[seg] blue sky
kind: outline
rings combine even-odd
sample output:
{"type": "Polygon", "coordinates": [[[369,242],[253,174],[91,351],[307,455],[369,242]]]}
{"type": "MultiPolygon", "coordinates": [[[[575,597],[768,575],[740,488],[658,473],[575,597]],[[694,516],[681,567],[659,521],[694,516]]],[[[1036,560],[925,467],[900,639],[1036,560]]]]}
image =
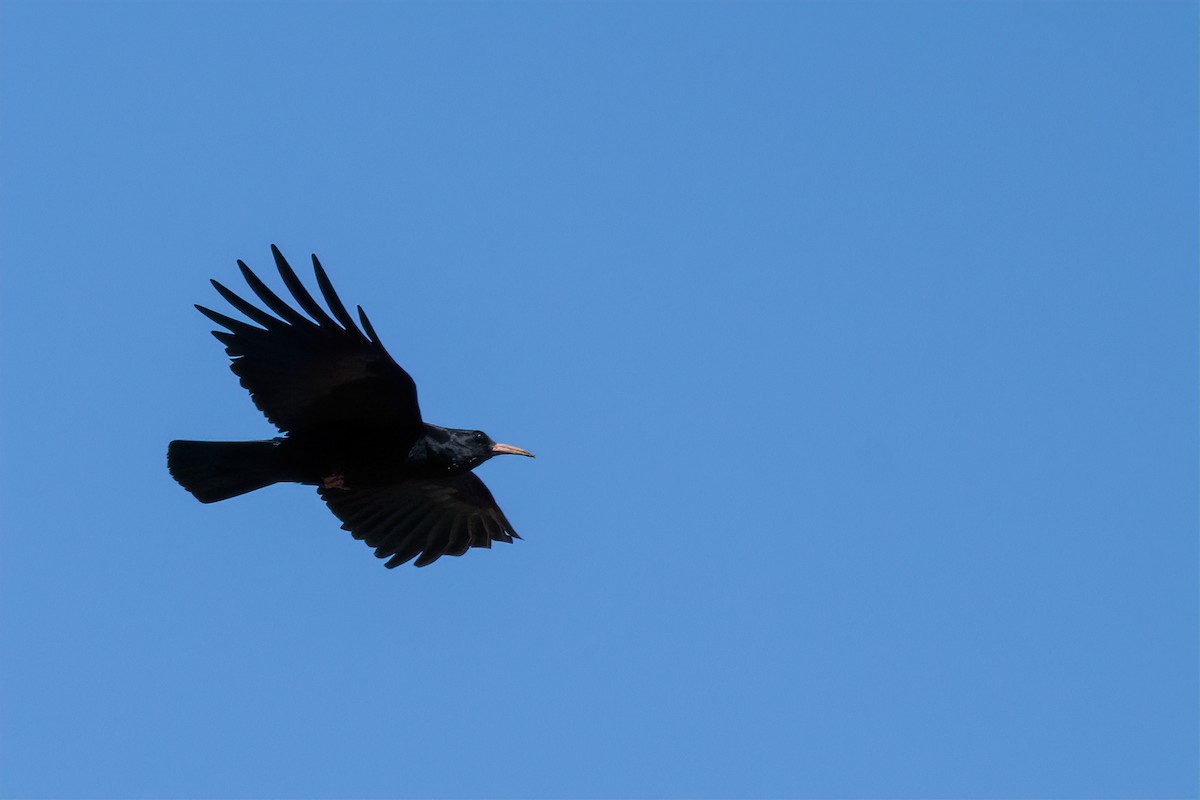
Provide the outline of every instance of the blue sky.
{"type": "Polygon", "coordinates": [[[1183,797],[1197,794],[1197,11],[1194,3],[111,4],[5,2],[0,8],[0,453],[0,794],[10,797],[1183,797]],[[347,303],[363,303],[392,354],[416,377],[427,420],[483,429],[540,457],[493,461],[479,470],[526,541],[417,569],[385,570],[304,487],[286,486],[203,507],[170,480],[164,464],[168,439],[269,437],[192,302],[222,307],[207,279],[238,285],[237,257],[269,276],[272,241],[299,267],[316,251],[347,303]]]}

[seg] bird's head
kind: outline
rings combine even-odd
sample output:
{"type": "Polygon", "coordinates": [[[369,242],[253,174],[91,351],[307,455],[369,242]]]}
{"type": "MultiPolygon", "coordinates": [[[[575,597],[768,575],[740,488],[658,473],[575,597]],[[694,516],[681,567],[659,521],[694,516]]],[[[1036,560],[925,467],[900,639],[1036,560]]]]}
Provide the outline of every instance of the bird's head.
{"type": "Polygon", "coordinates": [[[495,456],[507,454],[534,457],[532,453],[512,445],[497,443],[481,430],[444,429],[447,440],[440,450],[444,459],[449,462],[449,469],[454,472],[470,470],[495,456]]]}

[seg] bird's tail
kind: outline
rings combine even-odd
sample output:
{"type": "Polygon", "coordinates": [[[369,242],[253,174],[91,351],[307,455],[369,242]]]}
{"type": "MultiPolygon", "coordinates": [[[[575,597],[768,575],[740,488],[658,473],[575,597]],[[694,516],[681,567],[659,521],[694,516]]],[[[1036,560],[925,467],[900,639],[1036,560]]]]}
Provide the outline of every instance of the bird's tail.
{"type": "Polygon", "coordinates": [[[280,465],[277,450],[280,439],[266,441],[216,442],[177,440],[170,442],[167,456],[169,472],[179,484],[203,503],[210,503],[234,497],[287,479],[287,475],[280,465]]]}

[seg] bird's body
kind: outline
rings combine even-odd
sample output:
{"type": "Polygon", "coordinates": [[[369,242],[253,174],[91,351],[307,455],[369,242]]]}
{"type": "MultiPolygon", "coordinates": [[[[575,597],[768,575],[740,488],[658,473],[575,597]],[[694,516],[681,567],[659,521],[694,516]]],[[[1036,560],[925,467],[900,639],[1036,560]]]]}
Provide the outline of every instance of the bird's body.
{"type": "Polygon", "coordinates": [[[438,478],[469,472],[492,456],[484,449],[496,444],[479,431],[446,428],[425,423],[418,436],[403,435],[381,436],[365,426],[348,424],[329,425],[315,430],[299,431],[273,441],[281,466],[289,471],[288,481],[312,485],[322,485],[337,475],[347,486],[365,485],[412,478],[438,478]]]}
{"type": "Polygon", "coordinates": [[[215,502],[282,481],[315,485],[345,529],[365,540],[390,567],[414,558],[420,567],[444,555],[460,555],[470,547],[490,547],[492,541],[511,541],[516,534],[484,485],[470,470],[497,454],[531,455],[520,448],[496,443],[480,431],[439,427],[422,421],[414,381],[387,353],[360,306],[361,331],[342,304],[314,255],[313,266],[329,313],[316,303],[276,248],[271,247],[282,279],[306,316],[286,304],[241,262],[237,262],[252,290],[276,316],[264,312],[214,281],[217,291],[257,327],[197,305],[197,309],[229,331],[213,331],[233,360],[231,366],[262,412],[286,435],[259,442],[172,441],[168,450],[168,466],[175,479],[202,502],[215,502]]]}

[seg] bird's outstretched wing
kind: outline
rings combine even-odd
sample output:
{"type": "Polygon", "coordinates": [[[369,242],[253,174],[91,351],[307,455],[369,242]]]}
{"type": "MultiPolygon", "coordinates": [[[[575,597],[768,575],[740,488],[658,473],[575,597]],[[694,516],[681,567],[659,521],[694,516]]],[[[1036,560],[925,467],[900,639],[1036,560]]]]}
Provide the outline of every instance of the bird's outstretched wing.
{"type": "Polygon", "coordinates": [[[422,425],[414,380],[389,356],[360,306],[357,310],[362,324],[361,331],[340,300],[315,255],[312,259],[317,281],[328,308],[328,313],[314,300],[275,245],[271,247],[282,280],[305,316],[275,294],[242,261],[237,262],[248,285],[274,316],[248,302],[216,281],[211,281],[221,296],[256,325],[252,325],[198,305],[197,310],[229,331],[212,331],[232,359],[231,368],[263,414],[284,433],[347,422],[397,439],[416,435],[422,425]]]}
{"type": "Polygon", "coordinates": [[[391,569],[416,557],[415,566],[422,567],[445,555],[460,556],[471,547],[490,548],[493,541],[512,542],[517,535],[483,482],[471,472],[449,477],[410,479],[382,486],[320,489],[319,493],[332,511],[343,523],[342,528],[374,548],[376,557],[389,559],[385,566],[391,569]]]}

